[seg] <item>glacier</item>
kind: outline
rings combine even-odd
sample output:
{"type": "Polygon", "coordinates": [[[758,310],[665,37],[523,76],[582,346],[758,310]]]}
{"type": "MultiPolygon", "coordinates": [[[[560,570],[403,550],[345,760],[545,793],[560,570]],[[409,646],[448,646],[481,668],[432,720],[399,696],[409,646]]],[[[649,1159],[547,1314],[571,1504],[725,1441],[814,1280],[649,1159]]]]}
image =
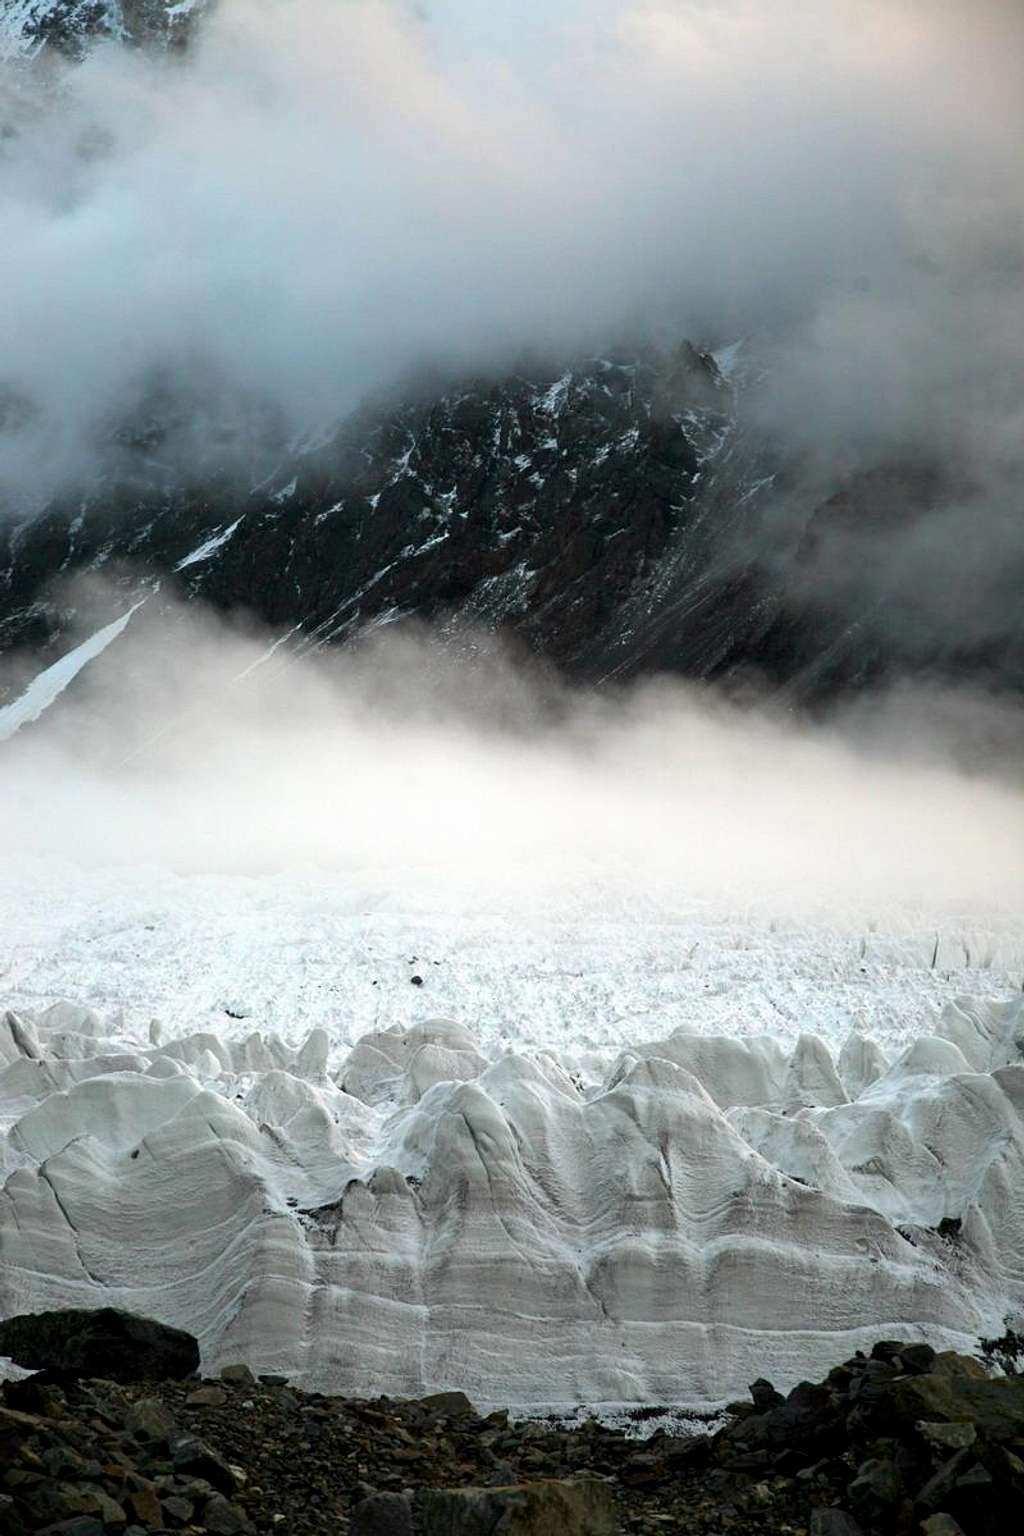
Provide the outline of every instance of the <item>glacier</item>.
{"type": "Polygon", "coordinates": [[[196,1332],[207,1369],[237,1358],[320,1391],[402,1395],[460,1386],[476,1401],[530,1409],[646,1402],[714,1408],[763,1372],[786,1386],[883,1335],[964,1348],[1020,1317],[1024,1296],[1024,1001],[960,997],[926,1009],[918,1032],[902,1046],[852,1030],[840,1046],[813,1032],[726,1034],[688,1019],[661,1036],[648,1028],[611,1052],[504,1042],[442,1017],[387,1023],[347,1044],[324,1026],[291,1040],[226,1014],[225,1029],[176,1027],[66,1001],[7,1009],[0,1027],[0,1315],[58,1306],[121,1305],[196,1332]]]}

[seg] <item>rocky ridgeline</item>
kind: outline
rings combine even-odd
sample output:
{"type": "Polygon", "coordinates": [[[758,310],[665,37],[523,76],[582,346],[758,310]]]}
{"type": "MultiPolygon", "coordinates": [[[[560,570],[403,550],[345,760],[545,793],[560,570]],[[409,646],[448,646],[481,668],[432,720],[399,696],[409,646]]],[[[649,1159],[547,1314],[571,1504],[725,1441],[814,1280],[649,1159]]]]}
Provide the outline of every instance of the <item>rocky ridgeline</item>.
{"type": "Polygon", "coordinates": [[[215,1382],[191,1374],[193,1343],[186,1334],[111,1312],[67,1313],[0,1324],[0,1348],[40,1373],[6,1385],[0,1416],[0,1530],[12,1536],[41,1531],[48,1536],[147,1536],[151,1533],[352,1533],[358,1536],[608,1536],[617,1533],[685,1532],[700,1536],[882,1536],[986,1536],[1018,1529],[1024,1513],[1024,1377],[991,1378],[977,1359],[888,1341],[832,1370],[822,1383],[801,1383],[785,1399],[764,1380],[751,1386],[751,1402],[731,1405],[727,1427],[685,1439],[661,1431],[644,1441],[592,1421],[570,1430],[551,1423],[511,1423],[505,1411],[480,1415],[459,1391],[413,1400],[352,1400],[296,1391],[282,1377],[254,1376],[245,1364],[226,1367],[215,1382]],[[82,1376],[100,1348],[109,1351],[103,1378],[82,1376]]]}

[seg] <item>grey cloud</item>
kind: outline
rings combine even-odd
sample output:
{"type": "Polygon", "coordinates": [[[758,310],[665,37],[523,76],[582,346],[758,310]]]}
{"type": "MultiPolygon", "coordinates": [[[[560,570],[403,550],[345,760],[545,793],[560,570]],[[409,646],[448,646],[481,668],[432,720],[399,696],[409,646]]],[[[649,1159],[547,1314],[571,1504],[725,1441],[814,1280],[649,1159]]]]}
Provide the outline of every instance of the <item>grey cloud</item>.
{"type": "Polygon", "coordinates": [[[521,10],[501,4],[470,24],[466,6],[439,0],[427,7],[358,0],[220,0],[184,60],[105,46],[63,73],[5,65],[2,114],[12,130],[0,156],[0,380],[0,486],[19,515],[61,480],[99,473],[115,426],[171,398],[187,426],[178,473],[219,454],[242,459],[335,420],[367,393],[423,363],[501,370],[528,349],[564,354],[627,332],[689,334],[712,344],[748,334],[770,367],[753,411],[800,465],[801,489],[790,515],[805,520],[814,498],[881,461],[930,457],[953,473],[942,521],[888,532],[864,525],[865,547],[816,572],[824,599],[860,564],[872,598],[870,569],[926,562],[941,567],[923,595],[924,626],[937,624],[963,548],[983,567],[967,627],[983,632],[995,601],[989,580],[1021,555],[1019,500],[1022,415],[1024,191],[1018,165],[1024,115],[1016,64],[1024,54],[1024,12],[1008,2],[969,6],[913,0],[708,0],[694,4],[613,0],[521,10]]]}

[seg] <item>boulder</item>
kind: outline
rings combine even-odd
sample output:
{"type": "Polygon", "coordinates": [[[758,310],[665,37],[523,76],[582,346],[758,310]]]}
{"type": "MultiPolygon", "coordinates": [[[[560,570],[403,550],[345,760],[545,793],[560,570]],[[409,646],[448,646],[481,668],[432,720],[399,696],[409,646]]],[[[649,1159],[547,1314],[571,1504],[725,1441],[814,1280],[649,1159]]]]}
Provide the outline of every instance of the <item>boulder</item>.
{"type": "Polygon", "coordinates": [[[102,1521],[90,1517],[75,1517],[71,1519],[46,1526],[39,1532],[39,1536],[108,1536],[102,1521]]]}
{"type": "MultiPolygon", "coordinates": [[[[761,1412],[752,1404],[735,1405],[744,1410],[744,1416],[724,1432],[728,1438],[750,1448],[775,1448],[798,1447],[807,1460],[826,1454],[845,1441],[845,1427],[835,1405],[833,1392],[826,1386],[805,1381],[798,1384],[778,1405],[761,1412]]],[[[760,1384],[756,1384],[760,1401],[770,1400],[760,1384]]]]}
{"type": "Polygon", "coordinates": [[[904,1491],[902,1480],[895,1462],[887,1456],[869,1458],[860,1467],[856,1478],[851,1482],[848,1492],[849,1500],[872,1522],[884,1519],[888,1511],[900,1501],[904,1491]]]}
{"type": "Polygon", "coordinates": [[[900,1380],[893,1383],[887,1395],[885,1407],[894,1423],[903,1431],[911,1430],[918,1423],[968,1423],[974,1426],[979,1436],[998,1443],[1024,1438],[1024,1378],[1014,1377],[983,1379],[930,1374],[900,1380]]]}
{"type": "Polygon", "coordinates": [[[759,1412],[766,1412],[783,1404],[785,1400],[782,1394],[778,1392],[770,1382],[763,1378],[759,1378],[751,1384],[749,1389],[754,1408],[759,1412]]]}
{"type": "Polygon", "coordinates": [[[256,1378],[250,1367],[244,1363],[231,1363],[223,1366],[220,1371],[220,1378],[223,1382],[237,1386],[254,1387],[256,1383],[256,1378]]]}
{"type": "Polygon", "coordinates": [[[900,1363],[905,1371],[911,1374],[922,1374],[932,1371],[936,1358],[936,1351],[930,1346],[924,1343],[917,1343],[902,1346],[899,1357],[900,1363]]]}
{"type": "Polygon", "coordinates": [[[534,1481],[506,1487],[432,1490],[420,1490],[416,1500],[420,1536],[490,1536],[499,1530],[503,1536],[616,1536],[620,1528],[610,1488],[596,1477],[561,1481],[534,1481]]]}
{"type": "Polygon", "coordinates": [[[977,1438],[977,1432],[973,1424],[965,1422],[934,1422],[918,1421],[915,1427],[924,1440],[940,1454],[953,1452],[970,1448],[977,1438]]]}
{"type": "Polygon", "coordinates": [[[957,1378],[968,1378],[982,1380],[988,1380],[988,1372],[979,1360],[950,1350],[937,1353],[930,1369],[931,1374],[957,1378]]]}
{"type": "Polygon", "coordinates": [[[468,1416],[474,1413],[473,1406],[466,1394],[460,1391],[447,1391],[428,1395],[419,1400],[421,1409],[432,1415],[452,1419],[468,1416]]]}
{"type": "Polygon", "coordinates": [[[413,1526],[411,1502],[407,1495],[388,1492],[377,1492],[363,1500],[353,1508],[351,1516],[350,1536],[413,1536],[413,1526]]]}
{"type": "Polygon", "coordinates": [[[120,1382],[153,1381],[191,1376],[199,1367],[199,1348],[194,1336],[184,1331],[115,1308],[92,1310],[64,1310],[19,1315],[0,1323],[0,1356],[6,1356],[25,1369],[42,1370],[74,1376],[99,1377],[120,1382]]]}
{"type": "Polygon", "coordinates": [[[127,1411],[125,1417],[126,1428],[139,1440],[166,1443],[177,1433],[176,1421],[171,1413],[162,1402],[154,1398],[142,1398],[135,1402],[127,1411]]]}
{"type": "Polygon", "coordinates": [[[192,1436],[184,1436],[171,1443],[170,1450],[175,1472],[193,1478],[203,1479],[223,1495],[230,1495],[236,1490],[237,1477],[228,1464],[205,1442],[192,1436]]]}
{"type": "Polygon", "coordinates": [[[241,1536],[253,1529],[244,1512],[236,1505],[230,1502],[220,1494],[215,1493],[205,1504],[202,1517],[205,1528],[213,1536],[241,1536]]]}
{"type": "Polygon", "coordinates": [[[862,1528],[850,1514],[839,1508],[819,1508],[812,1511],[809,1530],[811,1536],[863,1536],[862,1528]]]}

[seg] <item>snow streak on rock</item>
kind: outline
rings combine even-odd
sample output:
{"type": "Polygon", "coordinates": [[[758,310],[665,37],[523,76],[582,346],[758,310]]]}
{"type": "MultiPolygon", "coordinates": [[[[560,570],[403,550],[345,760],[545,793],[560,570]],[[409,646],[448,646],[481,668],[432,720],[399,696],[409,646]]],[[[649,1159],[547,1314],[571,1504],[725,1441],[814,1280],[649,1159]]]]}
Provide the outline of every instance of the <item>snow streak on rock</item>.
{"type": "Polygon", "coordinates": [[[24,725],[37,721],[85,667],[103,653],[126,629],[134,612],[142,605],[138,602],[119,618],[106,625],[36,676],[20,697],[0,709],[0,741],[6,740],[24,725]]]}

